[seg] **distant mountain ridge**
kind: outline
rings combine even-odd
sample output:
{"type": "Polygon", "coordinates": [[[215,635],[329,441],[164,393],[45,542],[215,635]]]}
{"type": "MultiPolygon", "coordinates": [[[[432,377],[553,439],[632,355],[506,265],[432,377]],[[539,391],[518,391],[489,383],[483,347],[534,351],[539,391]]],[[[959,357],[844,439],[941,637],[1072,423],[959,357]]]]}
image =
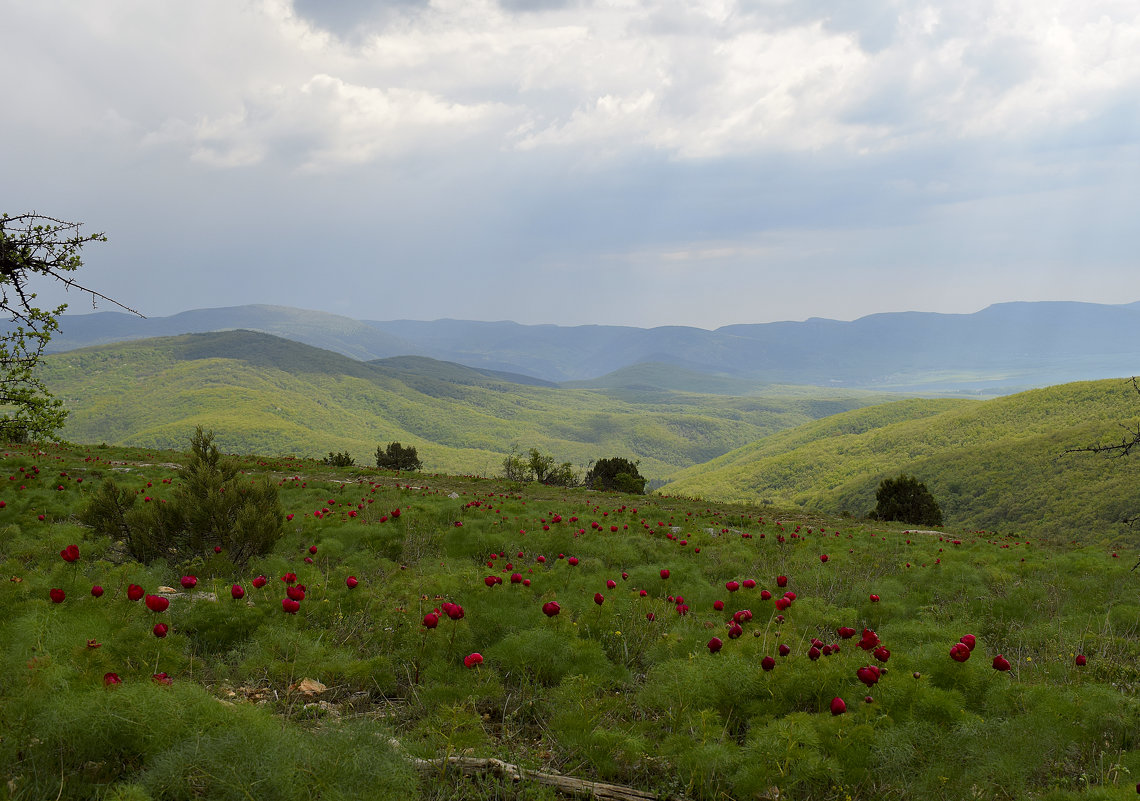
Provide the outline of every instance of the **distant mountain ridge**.
{"type": "Polygon", "coordinates": [[[406,356],[424,356],[487,371],[531,377],[545,382],[588,381],[650,361],[685,372],[687,382],[693,373],[758,382],[914,392],[987,392],[998,394],[1067,382],[1129,375],[1140,372],[1140,303],[1113,305],[1059,301],[998,303],[973,314],[910,312],[876,314],[848,322],[814,318],[805,321],[731,325],[713,330],[685,327],[565,326],[455,320],[417,321],[362,321],[327,313],[264,305],[195,310],[164,318],[142,319],[115,312],[63,316],[60,333],[51,341],[52,353],[125,340],[235,329],[265,332],[364,361],[406,356]]]}

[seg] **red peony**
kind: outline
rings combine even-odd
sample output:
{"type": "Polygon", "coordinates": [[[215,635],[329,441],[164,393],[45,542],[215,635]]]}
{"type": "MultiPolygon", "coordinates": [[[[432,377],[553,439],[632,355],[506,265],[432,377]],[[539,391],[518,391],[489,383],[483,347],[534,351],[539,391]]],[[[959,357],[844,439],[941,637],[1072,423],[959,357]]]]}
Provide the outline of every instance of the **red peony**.
{"type": "Polygon", "coordinates": [[[80,556],[78,546],[74,544],[70,544],[65,549],[61,550],[60,555],[63,560],[69,563],[73,563],[78,560],[79,556],[80,556]]]}
{"type": "Polygon", "coordinates": [[[137,601],[143,598],[145,593],[142,587],[136,584],[132,584],[128,586],[127,595],[128,599],[132,601],[137,601]]]}
{"type": "Polygon", "coordinates": [[[156,638],[165,638],[169,631],[169,626],[164,623],[157,623],[153,628],[153,633],[156,638]]]}
{"type": "Polygon", "coordinates": [[[146,606],[151,611],[157,613],[163,612],[168,608],[170,603],[169,599],[163,596],[155,595],[147,595],[145,601],[146,606]]]}
{"type": "Polygon", "coordinates": [[[550,601],[543,604],[542,609],[543,613],[549,617],[552,617],[558,615],[560,611],[560,605],[555,601],[550,601]]]}
{"type": "Polygon", "coordinates": [[[49,596],[52,602],[58,604],[63,602],[66,596],[64,590],[59,588],[53,588],[49,590],[49,596]]]}
{"type": "Polygon", "coordinates": [[[231,588],[231,597],[235,600],[239,600],[243,598],[245,594],[244,588],[239,584],[234,584],[231,588]]]}
{"type": "Polygon", "coordinates": [[[189,590],[195,587],[197,583],[197,578],[194,576],[182,576],[180,580],[181,586],[185,589],[189,590]]]}

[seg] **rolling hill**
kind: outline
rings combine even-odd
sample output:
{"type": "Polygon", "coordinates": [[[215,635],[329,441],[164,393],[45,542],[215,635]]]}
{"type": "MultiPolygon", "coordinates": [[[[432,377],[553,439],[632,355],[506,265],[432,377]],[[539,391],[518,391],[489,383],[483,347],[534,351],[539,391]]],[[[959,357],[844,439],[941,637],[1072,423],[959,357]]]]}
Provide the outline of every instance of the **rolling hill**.
{"type": "Polygon", "coordinates": [[[1121,424],[1135,426],[1140,417],[1140,398],[1128,381],[1107,380],[1067,384],[974,403],[951,400],[907,400],[842,413],[775,434],[675,475],[661,492],[726,501],[789,503],[826,512],[862,515],[874,507],[874,493],[881,479],[901,473],[914,474],[924,481],[944,509],[947,525],[989,530],[1013,528],[1065,539],[1086,539],[1111,536],[1137,537],[1121,520],[1140,513],[1140,459],[1108,459],[1088,454],[1064,454],[1065,449],[1119,439],[1121,424]]]}
{"type": "Polygon", "coordinates": [[[215,431],[222,447],[232,452],[318,456],[348,450],[360,464],[372,463],[376,445],[395,440],[416,446],[428,470],[458,473],[496,474],[510,446],[535,447],[581,467],[596,458],[617,455],[640,459],[645,476],[661,479],[683,467],[702,462],[769,434],[834,412],[885,400],[883,395],[835,390],[822,402],[811,393],[789,389],[786,397],[734,397],[652,388],[651,399],[635,402],[604,390],[559,388],[530,378],[506,376],[416,356],[365,362],[267,334],[238,330],[135,341],[53,354],[44,360],[44,380],[72,411],[62,436],[73,441],[157,447],[183,447],[196,424],[215,431]]]}

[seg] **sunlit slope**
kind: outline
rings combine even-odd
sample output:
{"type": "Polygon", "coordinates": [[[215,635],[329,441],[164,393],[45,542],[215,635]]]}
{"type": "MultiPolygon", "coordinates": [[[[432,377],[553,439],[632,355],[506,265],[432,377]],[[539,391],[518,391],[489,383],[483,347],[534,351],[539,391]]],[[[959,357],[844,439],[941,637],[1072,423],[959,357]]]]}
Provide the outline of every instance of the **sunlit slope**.
{"type": "Polygon", "coordinates": [[[1013,527],[1081,539],[1091,530],[1120,529],[1122,518],[1140,513],[1140,458],[1111,459],[1087,454],[1063,454],[1067,448],[1120,439],[1122,424],[1135,426],[1140,414],[1140,396],[1124,379],[1067,384],[986,401],[911,400],[851,411],[779,433],[679,473],[661,492],[733,501],[791,503],[835,513],[864,514],[874,506],[874,492],[882,478],[904,472],[920,476],[943,507],[948,524],[990,529],[1013,527]]]}
{"type": "Polygon", "coordinates": [[[452,472],[497,473],[504,453],[514,444],[538,448],[583,467],[591,460],[616,454],[640,459],[645,475],[661,477],[782,429],[795,426],[842,407],[816,404],[811,398],[743,398],[674,392],[657,393],[654,403],[634,403],[596,391],[524,385],[454,364],[423,359],[366,363],[265,334],[240,330],[129,342],[53,355],[46,360],[45,379],[73,412],[62,435],[73,441],[181,448],[196,424],[212,429],[235,451],[317,456],[346,449],[362,463],[370,462],[377,444],[395,440],[416,445],[427,469],[452,472]]]}

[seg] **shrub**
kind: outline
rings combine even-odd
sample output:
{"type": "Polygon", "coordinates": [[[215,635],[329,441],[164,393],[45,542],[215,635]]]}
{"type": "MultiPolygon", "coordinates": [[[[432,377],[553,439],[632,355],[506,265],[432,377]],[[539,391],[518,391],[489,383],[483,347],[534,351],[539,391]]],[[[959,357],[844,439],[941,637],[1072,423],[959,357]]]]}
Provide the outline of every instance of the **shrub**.
{"type": "Polygon", "coordinates": [[[417,449],[413,446],[405,446],[398,442],[390,442],[386,448],[378,446],[376,452],[376,464],[379,469],[402,471],[417,471],[422,470],[422,463],[418,456],[417,449]]]}
{"type": "Polygon", "coordinates": [[[883,480],[876,492],[877,506],[868,514],[872,519],[888,521],[897,521],[909,524],[937,526],[943,524],[942,510],[924,483],[920,482],[916,477],[901,474],[896,478],[883,480]]]}
{"type": "Polygon", "coordinates": [[[336,467],[349,467],[354,466],[355,460],[347,451],[334,453],[330,451],[327,457],[322,460],[323,464],[336,467]]]}
{"type": "Polygon", "coordinates": [[[599,490],[615,491],[633,494],[644,494],[646,479],[641,476],[638,470],[638,462],[633,462],[621,457],[613,457],[599,460],[588,470],[584,479],[584,485],[599,490]]]}
{"type": "Polygon", "coordinates": [[[222,459],[211,434],[198,427],[191,441],[191,458],[170,502],[136,505],[137,496],[106,479],[80,514],[80,519],[103,536],[124,541],[133,557],[147,563],[163,558],[178,562],[201,556],[219,546],[235,565],[244,566],[254,557],[269,553],[283,533],[283,516],[276,487],[264,477],[250,481],[243,479],[235,463],[222,459]]]}

